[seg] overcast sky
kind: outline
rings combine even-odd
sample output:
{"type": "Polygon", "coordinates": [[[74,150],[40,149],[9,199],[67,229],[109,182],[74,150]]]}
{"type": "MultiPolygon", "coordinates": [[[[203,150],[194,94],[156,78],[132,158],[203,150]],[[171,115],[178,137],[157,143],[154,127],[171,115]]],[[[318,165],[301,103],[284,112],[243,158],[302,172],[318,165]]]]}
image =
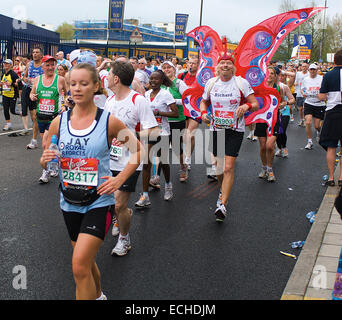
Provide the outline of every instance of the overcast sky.
{"type": "MultiPolygon", "coordinates": [[[[75,20],[87,20],[91,19],[102,20],[107,19],[108,15],[109,0],[77,0],[73,1],[67,0],[60,0],[48,2],[44,0],[0,0],[0,13],[4,15],[16,18],[26,18],[34,21],[39,24],[52,24],[56,27],[65,21],[71,23],[75,20]]],[[[249,28],[270,17],[279,13],[279,8],[282,0],[204,0],[202,24],[209,26],[218,32],[220,36],[225,35],[234,41],[239,41],[243,35],[249,28]]],[[[125,13],[125,19],[134,18],[139,18],[140,23],[172,22],[176,13],[185,13],[189,14],[189,20],[187,32],[199,25],[200,17],[200,6],[201,0],[126,0],[125,13]]],[[[328,4],[328,15],[332,16],[336,13],[342,14],[342,0],[327,0],[328,4]]],[[[313,0],[291,0],[299,7],[309,7],[313,0]]],[[[316,0],[317,6],[324,6],[324,0],[316,0]]]]}

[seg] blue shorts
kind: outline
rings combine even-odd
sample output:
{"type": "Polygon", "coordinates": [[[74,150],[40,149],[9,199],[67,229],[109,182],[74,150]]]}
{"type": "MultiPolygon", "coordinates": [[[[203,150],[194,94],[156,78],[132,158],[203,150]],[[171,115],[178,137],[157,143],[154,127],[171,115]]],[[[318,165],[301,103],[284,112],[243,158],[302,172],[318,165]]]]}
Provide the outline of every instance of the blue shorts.
{"type": "Polygon", "coordinates": [[[51,122],[41,122],[37,121],[38,125],[39,131],[41,134],[44,134],[45,131],[48,131],[50,126],[51,122]]]}

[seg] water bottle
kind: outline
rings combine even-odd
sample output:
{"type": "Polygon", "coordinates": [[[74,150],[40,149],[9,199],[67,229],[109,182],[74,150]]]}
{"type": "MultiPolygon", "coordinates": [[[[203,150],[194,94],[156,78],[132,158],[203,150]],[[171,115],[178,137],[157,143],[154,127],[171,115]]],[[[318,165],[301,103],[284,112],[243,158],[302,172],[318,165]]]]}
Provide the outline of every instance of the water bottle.
{"type": "Polygon", "coordinates": [[[323,177],[323,181],[327,181],[329,177],[328,175],[324,175],[323,177]]]}
{"type": "Polygon", "coordinates": [[[293,242],[290,244],[293,249],[298,248],[302,248],[304,246],[305,242],[306,241],[296,241],[298,242],[293,242]]]}
{"type": "Polygon", "coordinates": [[[308,213],[307,213],[306,217],[308,217],[306,218],[310,220],[313,216],[315,216],[316,215],[316,211],[312,211],[308,213]]]}
{"type": "Polygon", "coordinates": [[[310,219],[310,223],[313,224],[315,220],[315,217],[317,216],[313,215],[310,219]]]}
{"type": "Polygon", "coordinates": [[[58,172],[59,161],[58,160],[59,150],[57,144],[57,136],[55,135],[53,135],[51,139],[51,143],[49,147],[49,151],[50,150],[56,151],[57,155],[56,158],[52,159],[47,165],[47,170],[51,172],[51,171],[56,172],[58,172]]]}

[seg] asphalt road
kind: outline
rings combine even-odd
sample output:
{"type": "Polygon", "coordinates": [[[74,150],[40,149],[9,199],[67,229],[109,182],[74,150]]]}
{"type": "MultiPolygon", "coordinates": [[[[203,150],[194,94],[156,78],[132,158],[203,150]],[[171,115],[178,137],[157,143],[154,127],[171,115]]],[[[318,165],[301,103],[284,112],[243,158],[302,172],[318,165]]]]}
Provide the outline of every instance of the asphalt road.
{"type": "MultiPolygon", "coordinates": [[[[150,196],[152,204],[150,210],[134,211],[131,230],[132,251],[125,257],[111,257],[110,252],[117,241],[109,233],[97,256],[97,262],[101,271],[103,290],[110,300],[279,300],[294,267],[296,261],[280,254],[280,250],[297,254],[298,250],[290,248],[289,242],[306,239],[311,226],[306,217],[306,213],[319,207],[326,189],[322,184],[322,176],[327,173],[324,150],[315,143],[313,151],[303,149],[306,143],[305,130],[297,126],[297,117],[295,122],[289,125],[288,136],[289,159],[274,159],[274,169],[277,181],[271,184],[257,178],[260,168],[258,144],[245,139],[237,162],[235,183],[228,205],[229,216],[223,224],[216,223],[213,215],[218,194],[217,184],[208,182],[204,165],[192,165],[189,182],[182,184],[178,181],[179,165],[171,166],[175,197],[171,202],[163,201],[163,192],[152,192],[150,196]]],[[[58,183],[55,178],[47,186],[37,183],[41,173],[39,162],[41,150],[26,150],[30,137],[9,137],[3,134],[0,138],[0,289],[0,300],[57,300],[74,299],[74,285],[71,267],[71,248],[65,225],[59,209],[58,183]],[[23,275],[25,270],[27,283],[21,283],[23,289],[18,288],[18,277],[23,275]]],[[[143,188],[140,177],[136,193],[131,196],[130,204],[133,208],[143,188]]],[[[14,122],[14,128],[22,128],[17,118],[14,122]]],[[[4,125],[1,107],[0,127],[4,125]]]]}

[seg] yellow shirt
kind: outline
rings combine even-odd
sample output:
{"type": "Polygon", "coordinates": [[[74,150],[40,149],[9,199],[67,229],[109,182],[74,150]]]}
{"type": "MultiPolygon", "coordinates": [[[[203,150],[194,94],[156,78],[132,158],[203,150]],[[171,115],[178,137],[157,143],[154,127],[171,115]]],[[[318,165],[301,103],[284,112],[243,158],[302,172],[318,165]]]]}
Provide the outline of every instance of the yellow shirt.
{"type": "Polygon", "coordinates": [[[8,75],[5,74],[2,79],[2,86],[3,96],[10,98],[14,98],[15,92],[13,85],[12,87],[13,79],[12,81],[11,73],[6,74],[8,75]],[[11,85],[9,87],[7,84],[8,81],[11,85]]]}

